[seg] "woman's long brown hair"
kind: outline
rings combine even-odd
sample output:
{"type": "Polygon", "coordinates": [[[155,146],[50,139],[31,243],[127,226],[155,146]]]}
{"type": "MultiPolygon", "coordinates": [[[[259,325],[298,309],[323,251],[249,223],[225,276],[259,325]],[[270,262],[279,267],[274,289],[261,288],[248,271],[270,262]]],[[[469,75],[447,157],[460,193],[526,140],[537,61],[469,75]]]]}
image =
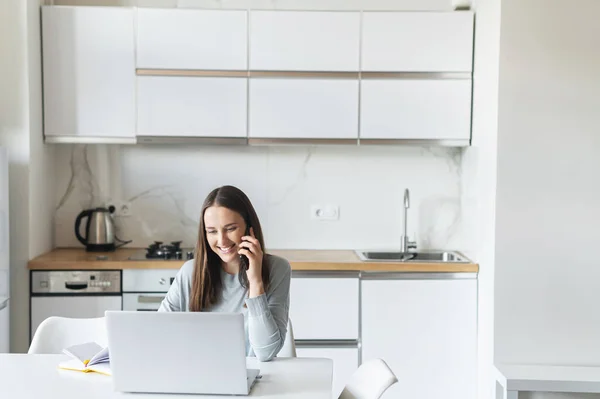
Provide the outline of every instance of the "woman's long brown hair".
{"type": "MultiPolygon", "coordinates": [[[[262,272],[263,283],[266,291],[269,281],[269,271],[266,265],[266,254],[262,229],[257,215],[248,197],[239,189],[233,186],[223,186],[213,190],[206,198],[201,210],[197,245],[195,251],[195,259],[189,307],[189,311],[203,311],[215,303],[220,295],[222,287],[221,275],[222,263],[220,257],[209,247],[206,237],[204,218],[205,210],[212,206],[222,206],[240,214],[247,225],[253,228],[254,235],[259,242],[263,251],[262,272]]],[[[247,274],[245,269],[241,267],[238,274],[239,283],[246,289],[249,284],[247,274]]]]}

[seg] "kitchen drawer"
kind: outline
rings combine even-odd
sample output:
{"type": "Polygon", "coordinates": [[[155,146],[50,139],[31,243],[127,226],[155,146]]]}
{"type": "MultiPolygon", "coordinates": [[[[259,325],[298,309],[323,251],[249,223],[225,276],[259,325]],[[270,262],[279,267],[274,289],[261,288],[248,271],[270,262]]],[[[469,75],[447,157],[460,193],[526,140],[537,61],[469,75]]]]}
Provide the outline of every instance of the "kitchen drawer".
{"type": "Polygon", "coordinates": [[[123,292],[167,292],[179,270],[180,269],[124,269],[122,272],[122,284],[123,292]]]}
{"type": "Polygon", "coordinates": [[[130,293],[128,294],[123,294],[123,310],[128,311],[156,311],[165,297],[166,293],[130,293]]]}
{"type": "Polygon", "coordinates": [[[358,339],[359,313],[359,281],[358,277],[327,278],[323,277],[293,277],[291,281],[290,306],[290,315],[294,328],[294,335],[296,340],[325,340],[358,339]]]}

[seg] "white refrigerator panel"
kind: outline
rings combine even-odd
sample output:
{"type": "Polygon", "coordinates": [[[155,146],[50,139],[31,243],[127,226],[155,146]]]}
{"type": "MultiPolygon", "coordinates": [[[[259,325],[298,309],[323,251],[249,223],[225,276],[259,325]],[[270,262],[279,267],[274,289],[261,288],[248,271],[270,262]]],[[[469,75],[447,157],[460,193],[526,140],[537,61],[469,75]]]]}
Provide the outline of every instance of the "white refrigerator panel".
{"type": "Polygon", "coordinates": [[[0,353],[10,353],[9,346],[9,302],[8,297],[0,297],[0,353]]]}
{"type": "Polygon", "coordinates": [[[8,153],[6,147],[0,147],[0,270],[9,270],[9,214],[8,175],[8,153]]]}
{"type": "Polygon", "coordinates": [[[0,353],[9,353],[9,335],[10,331],[9,316],[9,296],[10,292],[9,281],[9,218],[8,169],[8,152],[6,147],[0,147],[0,353]]]}

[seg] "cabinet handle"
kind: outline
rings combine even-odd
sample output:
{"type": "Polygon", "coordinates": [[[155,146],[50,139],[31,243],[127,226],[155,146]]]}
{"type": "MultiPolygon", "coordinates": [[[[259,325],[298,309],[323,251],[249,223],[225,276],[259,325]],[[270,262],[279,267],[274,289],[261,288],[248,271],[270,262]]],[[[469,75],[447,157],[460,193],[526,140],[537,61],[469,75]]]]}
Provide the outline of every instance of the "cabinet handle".
{"type": "Polygon", "coordinates": [[[138,296],[138,303],[161,303],[164,299],[166,297],[162,296],[151,296],[142,295],[138,296]]]}

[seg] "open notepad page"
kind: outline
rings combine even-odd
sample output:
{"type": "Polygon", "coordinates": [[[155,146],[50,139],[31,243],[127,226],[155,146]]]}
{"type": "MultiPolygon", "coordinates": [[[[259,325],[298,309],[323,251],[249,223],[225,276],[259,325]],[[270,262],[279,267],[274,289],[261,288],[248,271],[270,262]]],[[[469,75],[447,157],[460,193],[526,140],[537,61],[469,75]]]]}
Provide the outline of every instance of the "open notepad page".
{"type": "Polygon", "coordinates": [[[60,369],[76,371],[80,371],[85,373],[94,372],[110,376],[111,375],[110,363],[107,362],[103,363],[99,363],[89,366],[85,366],[77,359],[72,359],[59,364],[60,369]]]}
{"type": "Polygon", "coordinates": [[[109,355],[108,348],[104,348],[95,342],[89,342],[82,344],[74,345],[64,349],[63,352],[68,355],[81,362],[83,365],[90,366],[101,363],[109,362],[109,355]]]}

